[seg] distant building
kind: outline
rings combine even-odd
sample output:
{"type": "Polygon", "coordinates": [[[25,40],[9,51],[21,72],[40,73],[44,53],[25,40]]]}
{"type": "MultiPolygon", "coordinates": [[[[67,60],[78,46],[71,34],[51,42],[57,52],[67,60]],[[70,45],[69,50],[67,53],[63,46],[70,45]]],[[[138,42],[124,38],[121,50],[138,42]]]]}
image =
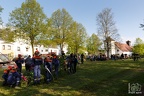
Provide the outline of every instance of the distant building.
{"type": "Polygon", "coordinates": [[[127,57],[131,56],[132,54],[132,50],[131,43],[128,39],[128,41],[125,42],[127,43],[122,43],[114,41],[111,41],[111,44],[110,55],[114,55],[112,54],[120,56],[122,53],[127,57]]]}
{"type": "Polygon", "coordinates": [[[17,42],[8,43],[2,40],[0,40],[0,51],[3,55],[4,54],[11,59],[18,56],[18,54],[22,54],[23,56],[26,55],[32,55],[32,51],[30,50],[32,50],[30,46],[28,44],[24,44],[20,42],[17,41],[17,42]]]}
{"type": "MultiPolygon", "coordinates": [[[[18,56],[18,54],[20,54],[24,56],[25,56],[32,55],[30,56],[34,55],[32,53],[32,47],[28,44],[22,43],[24,42],[17,41],[10,43],[8,43],[2,40],[0,40],[0,53],[1,53],[7,56],[8,58],[13,59],[13,58],[18,56]]],[[[38,46],[34,46],[34,51],[38,50],[40,53],[40,54],[44,54],[55,53],[56,55],[60,55],[61,53],[59,47],[55,46],[56,47],[51,46],[45,47],[42,45],[36,45],[38,46]]],[[[64,52],[67,52],[67,46],[64,46],[64,52]]]]}
{"type": "Polygon", "coordinates": [[[34,51],[38,50],[40,53],[41,54],[48,54],[52,52],[56,54],[57,55],[59,55],[59,49],[56,47],[48,46],[50,47],[45,47],[42,45],[38,45],[34,47],[34,51]]]}
{"type": "MultiPolygon", "coordinates": [[[[14,42],[9,43],[4,41],[5,40],[0,39],[0,51],[3,55],[4,54],[11,59],[18,56],[18,54],[20,54],[24,56],[33,55],[32,52],[32,48],[30,44],[23,43],[23,40],[21,39],[17,40],[14,42]]],[[[34,51],[38,50],[40,53],[41,54],[47,54],[52,52],[56,54],[56,55],[60,55],[61,54],[60,49],[58,46],[48,46],[46,47],[42,45],[34,45],[34,51]]],[[[66,54],[68,50],[67,51],[68,46],[66,43],[63,48],[63,50],[66,54]]],[[[3,27],[4,28],[6,27],[0,26],[0,31],[3,27]]]]}

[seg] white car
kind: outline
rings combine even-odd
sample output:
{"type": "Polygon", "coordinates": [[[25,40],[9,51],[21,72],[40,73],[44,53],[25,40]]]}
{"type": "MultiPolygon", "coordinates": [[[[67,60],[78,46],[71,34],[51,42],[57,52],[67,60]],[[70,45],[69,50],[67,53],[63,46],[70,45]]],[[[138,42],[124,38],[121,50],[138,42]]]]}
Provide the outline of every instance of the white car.
{"type": "Polygon", "coordinates": [[[16,65],[15,62],[11,61],[6,55],[2,54],[0,54],[0,68],[6,69],[8,66],[12,66],[16,65]]]}

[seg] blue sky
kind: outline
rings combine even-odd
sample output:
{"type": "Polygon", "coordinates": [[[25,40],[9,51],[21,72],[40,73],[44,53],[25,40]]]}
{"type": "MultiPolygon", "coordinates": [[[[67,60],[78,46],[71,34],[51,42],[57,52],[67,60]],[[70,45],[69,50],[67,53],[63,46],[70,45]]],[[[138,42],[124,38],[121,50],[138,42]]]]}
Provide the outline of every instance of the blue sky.
{"type": "MultiPolygon", "coordinates": [[[[144,11],[143,13],[144,8],[143,3],[144,5],[144,0],[37,0],[37,1],[43,8],[44,13],[49,17],[51,16],[53,12],[59,9],[65,8],[69,14],[73,17],[73,20],[77,21],[77,22],[82,24],[86,29],[87,33],[90,35],[97,32],[96,20],[96,16],[105,8],[111,8],[114,15],[114,20],[116,23],[116,28],[118,29],[118,33],[119,33],[124,43],[127,39],[128,40],[132,41],[132,45],[133,44],[136,38],[142,38],[140,39],[144,40],[144,31],[140,26],[141,23],[144,23],[144,11]]],[[[22,7],[21,6],[22,2],[26,1],[24,0],[0,0],[0,7],[1,5],[4,9],[1,15],[3,22],[6,23],[8,22],[9,14],[13,10],[16,8],[22,7]]]]}

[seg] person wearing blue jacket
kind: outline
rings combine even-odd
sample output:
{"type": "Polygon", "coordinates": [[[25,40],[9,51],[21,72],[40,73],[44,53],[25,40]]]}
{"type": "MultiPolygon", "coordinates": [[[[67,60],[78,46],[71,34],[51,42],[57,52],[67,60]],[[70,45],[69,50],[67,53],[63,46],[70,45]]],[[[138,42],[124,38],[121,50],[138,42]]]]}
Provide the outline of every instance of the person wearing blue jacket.
{"type": "Polygon", "coordinates": [[[4,86],[7,85],[7,80],[9,72],[9,70],[8,69],[4,69],[4,73],[3,73],[2,77],[4,80],[2,85],[4,86]]]}
{"type": "Polygon", "coordinates": [[[32,59],[34,67],[34,86],[36,84],[40,84],[41,74],[41,65],[43,62],[42,58],[38,55],[40,54],[38,50],[36,50],[32,59]]]}
{"type": "Polygon", "coordinates": [[[12,68],[9,73],[8,76],[7,80],[7,84],[10,86],[13,86],[14,87],[19,85],[20,84],[20,80],[21,76],[19,72],[18,73],[15,67],[12,67],[12,68]]]}
{"type": "Polygon", "coordinates": [[[73,67],[74,71],[73,69],[74,73],[76,73],[76,69],[78,62],[76,53],[73,58],[74,60],[73,61],[74,67],[73,65],[74,69],[73,67]]]}
{"type": "Polygon", "coordinates": [[[18,72],[20,72],[21,74],[22,70],[22,65],[24,62],[24,57],[23,59],[21,54],[18,54],[18,58],[15,59],[15,62],[18,67],[18,72]]]}
{"type": "Polygon", "coordinates": [[[31,69],[33,62],[30,54],[25,60],[25,67],[26,71],[31,71],[31,69]]]}
{"type": "Polygon", "coordinates": [[[54,67],[56,80],[58,77],[58,73],[60,65],[60,61],[59,61],[57,56],[55,55],[54,55],[52,60],[52,64],[54,67]]]}
{"type": "Polygon", "coordinates": [[[52,72],[52,67],[51,63],[52,61],[50,57],[51,56],[47,56],[44,60],[44,66],[46,70],[46,83],[50,83],[48,82],[52,81],[53,77],[52,72]]]}

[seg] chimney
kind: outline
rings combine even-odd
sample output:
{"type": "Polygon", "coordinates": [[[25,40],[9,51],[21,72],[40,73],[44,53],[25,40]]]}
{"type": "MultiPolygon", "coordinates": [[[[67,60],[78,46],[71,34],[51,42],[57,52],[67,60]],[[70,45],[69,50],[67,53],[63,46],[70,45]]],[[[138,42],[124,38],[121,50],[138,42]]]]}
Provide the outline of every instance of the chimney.
{"type": "Polygon", "coordinates": [[[127,40],[129,41],[126,41],[126,44],[129,46],[131,46],[131,41],[127,40]]]}

